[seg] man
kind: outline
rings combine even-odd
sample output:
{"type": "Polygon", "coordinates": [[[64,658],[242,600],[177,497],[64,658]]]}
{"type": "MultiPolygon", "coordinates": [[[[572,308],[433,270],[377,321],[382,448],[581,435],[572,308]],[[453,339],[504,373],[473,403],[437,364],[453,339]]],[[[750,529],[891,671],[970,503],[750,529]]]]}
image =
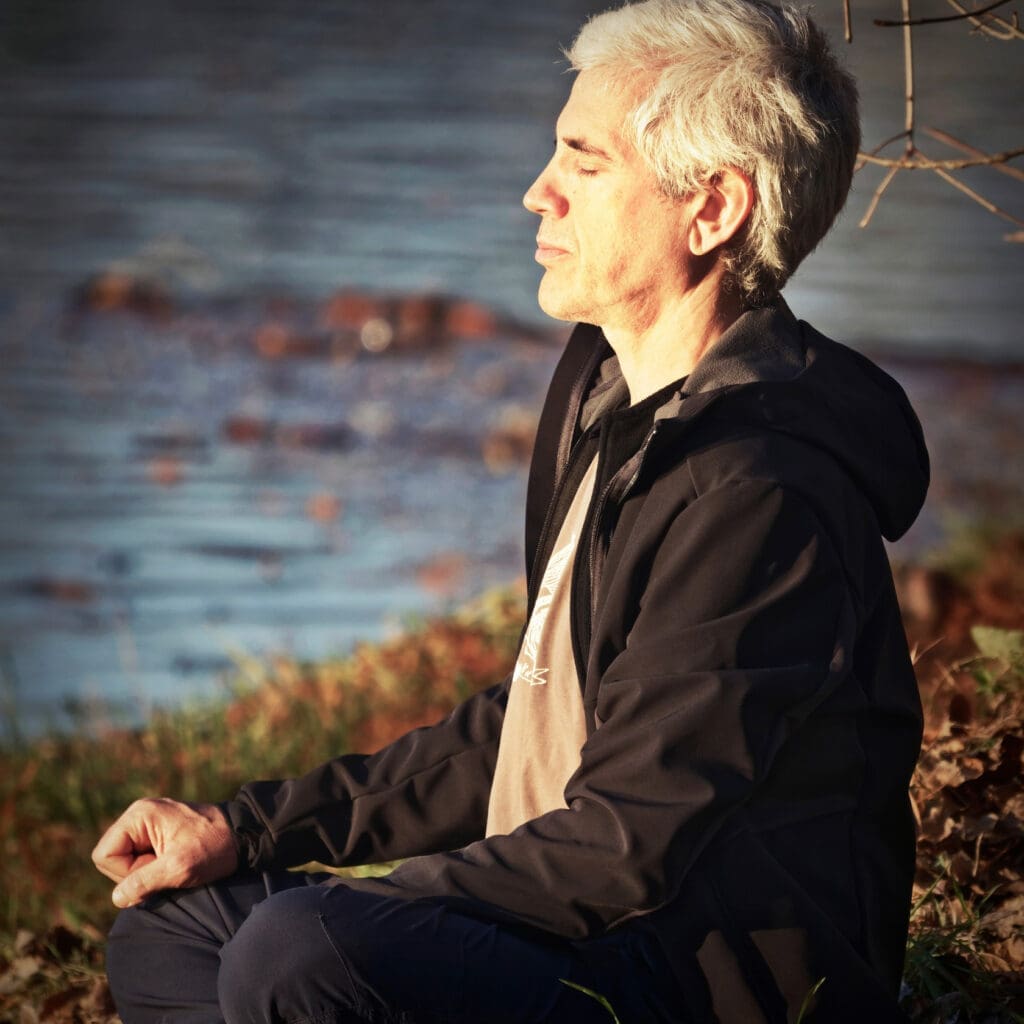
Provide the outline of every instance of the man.
{"type": "Polygon", "coordinates": [[[855,88],[806,16],[756,0],[650,0],[593,18],[568,54],[578,76],[557,124],[554,155],[524,199],[539,219],[540,305],[554,317],[578,320],[542,412],[529,486],[526,532],[530,615],[515,673],[432,727],[414,731],[373,756],[345,755],[293,781],[251,783],[224,806],[141,800],[110,828],[93,855],[123,908],[108,949],[111,984],[126,1024],[144,1021],[594,1022],[611,1020],[599,996],[629,1022],[895,1021],[913,862],[913,831],[906,792],[920,737],[920,708],[881,537],[901,535],[921,508],[928,462],[917,421],[898,386],[869,362],[797,321],[778,297],[782,284],[833,223],[849,188],[858,140],[855,88]],[[387,878],[346,880],[280,871],[312,860],[347,865],[410,857],[387,878]]]}

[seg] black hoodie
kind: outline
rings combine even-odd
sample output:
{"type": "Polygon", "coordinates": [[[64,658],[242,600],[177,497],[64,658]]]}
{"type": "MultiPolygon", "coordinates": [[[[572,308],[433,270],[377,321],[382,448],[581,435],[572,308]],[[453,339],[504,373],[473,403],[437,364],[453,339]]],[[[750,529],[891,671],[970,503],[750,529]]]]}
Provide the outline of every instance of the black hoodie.
{"type": "Polygon", "coordinates": [[[471,699],[436,726],[415,731],[374,755],[343,755],[297,780],[248,784],[227,807],[246,860],[257,868],[321,861],[340,865],[412,857],[386,878],[354,880],[352,886],[403,898],[429,898],[481,917],[584,941],[627,923],[656,935],[687,996],[684,1019],[739,1024],[794,1019],[806,994],[823,977],[807,1021],[895,1021],[915,854],[907,789],[920,742],[920,707],[882,540],[902,535],[920,510],[929,467],[919,425],[900,387],[871,362],[795,320],[782,303],[746,313],[710,350],[687,378],[634,406],[618,405],[626,393],[600,330],[580,324],[558,366],[541,419],[527,498],[527,560],[531,601],[576,480],[596,452],[598,482],[573,572],[573,638],[589,732],[578,769],[565,788],[566,807],[528,822],[509,835],[482,838],[509,680],[471,699]]]}

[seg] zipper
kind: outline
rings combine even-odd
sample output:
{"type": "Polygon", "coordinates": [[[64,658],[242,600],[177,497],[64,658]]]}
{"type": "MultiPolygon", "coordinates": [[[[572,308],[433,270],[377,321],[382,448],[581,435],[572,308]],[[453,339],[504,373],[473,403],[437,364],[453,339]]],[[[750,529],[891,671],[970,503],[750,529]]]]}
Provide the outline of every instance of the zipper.
{"type": "MultiPolygon", "coordinates": [[[[633,468],[629,478],[616,496],[617,503],[623,502],[637,484],[649,451],[656,435],[666,422],[675,422],[671,419],[658,419],[654,423],[636,453],[632,456],[606,485],[599,496],[594,516],[591,520],[588,547],[587,582],[590,588],[589,599],[590,616],[588,621],[593,625],[597,610],[597,594],[600,572],[598,561],[602,534],[601,523],[609,498],[619,479],[632,463],[633,468]]],[[[691,423],[717,399],[713,396],[701,406],[698,401],[693,401],[688,419],[691,423]]],[[[578,619],[574,616],[573,650],[577,651],[577,638],[575,634],[578,619]]]]}
{"type": "MultiPolygon", "coordinates": [[[[591,630],[597,612],[597,595],[599,579],[598,557],[603,535],[602,522],[610,496],[626,470],[632,463],[632,472],[617,496],[617,503],[624,501],[638,482],[648,451],[662,421],[657,421],[651,428],[640,448],[608,482],[599,495],[591,518],[588,539],[586,582],[588,586],[587,601],[589,608],[589,620],[591,630]]],[[[571,616],[571,642],[578,675],[582,686],[585,681],[587,668],[583,655],[582,631],[584,626],[580,621],[578,600],[571,598],[572,611],[571,616]]],[[[578,596],[579,586],[574,578],[571,593],[578,596]]]]}
{"type": "MultiPolygon", "coordinates": [[[[601,524],[605,505],[618,477],[622,474],[621,470],[608,484],[602,493],[595,517],[591,536],[588,562],[589,576],[591,584],[591,622],[596,614],[596,603],[598,576],[596,563],[598,546],[602,536],[601,524]]],[[[635,465],[632,473],[617,497],[617,502],[621,503],[627,498],[639,480],[648,452],[662,421],[658,421],[653,425],[641,447],[634,457],[635,465]]]]}

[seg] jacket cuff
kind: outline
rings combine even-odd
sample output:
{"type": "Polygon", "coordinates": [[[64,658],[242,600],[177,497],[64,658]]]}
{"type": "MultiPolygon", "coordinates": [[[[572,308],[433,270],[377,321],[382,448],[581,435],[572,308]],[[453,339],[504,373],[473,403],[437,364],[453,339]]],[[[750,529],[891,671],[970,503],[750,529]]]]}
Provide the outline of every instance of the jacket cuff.
{"type": "Polygon", "coordinates": [[[261,863],[263,842],[267,830],[254,813],[237,799],[216,804],[224,814],[231,828],[238,858],[239,867],[258,870],[266,866],[261,863]]]}

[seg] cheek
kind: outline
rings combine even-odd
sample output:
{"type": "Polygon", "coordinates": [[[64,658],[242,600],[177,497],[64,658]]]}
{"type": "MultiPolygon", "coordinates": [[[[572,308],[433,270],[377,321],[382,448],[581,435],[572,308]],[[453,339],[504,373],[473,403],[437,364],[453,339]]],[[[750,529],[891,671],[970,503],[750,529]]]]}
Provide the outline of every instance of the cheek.
{"type": "Polygon", "coordinates": [[[614,255],[619,261],[631,254],[634,258],[637,254],[651,249],[658,250],[660,237],[665,233],[665,226],[660,212],[642,198],[613,188],[597,198],[592,208],[594,212],[591,226],[603,245],[609,261],[614,255]]]}

